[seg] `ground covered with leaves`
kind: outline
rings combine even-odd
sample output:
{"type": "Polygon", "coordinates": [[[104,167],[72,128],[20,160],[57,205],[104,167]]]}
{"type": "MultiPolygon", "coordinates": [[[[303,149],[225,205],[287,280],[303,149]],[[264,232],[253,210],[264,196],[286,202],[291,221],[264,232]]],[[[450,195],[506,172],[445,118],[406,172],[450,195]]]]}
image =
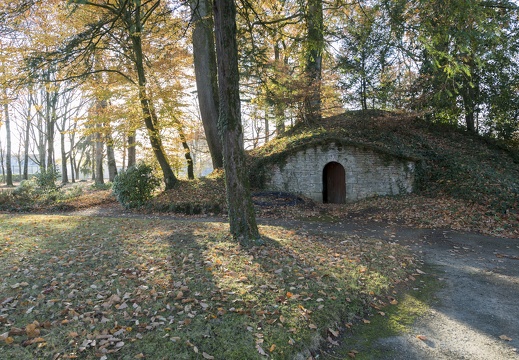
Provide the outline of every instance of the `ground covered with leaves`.
{"type": "Polygon", "coordinates": [[[84,181],[57,186],[57,185],[49,189],[38,187],[33,179],[27,181],[23,181],[14,187],[0,187],[0,211],[13,212],[11,213],[28,212],[35,213],[39,212],[60,211],[73,211],[111,204],[115,202],[115,198],[112,194],[109,184],[105,186],[95,186],[92,182],[84,181]]]}
{"type": "Polygon", "coordinates": [[[370,314],[383,313],[383,307],[395,303],[395,286],[415,279],[420,270],[407,250],[399,245],[345,235],[325,236],[275,227],[261,227],[266,246],[244,249],[228,237],[227,225],[220,223],[203,223],[162,220],[35,215],[5,215],[0,215],[0,351],[3,359],[26,359],[37,358],[60,359],[74,358],[91,359],[163,359],[232,359],[291,358],[297,354],[307,354],[324,341],[333,346],[342,329],[357,323],[369,323],[370,314]]]}
{"type": "MultiPolygon", "coordinates": [[[[400,196],[377,197],[343,205],[317,203],[307,198],[286,193],[255,190],[253,196],[257,216],[265,218],[293,219],[324,222],[350,221],[363,222],[395,223],[400,225],[418,228],[443,228],[461,231],[474,232],[500,237],[519,238],[519,214],[517,208],[511,208],[506,211],[502,211],[489,204],[482,203],[445,194],[416,194],[400,196]]],[[[182,183],[177,189],[162,193],[144,208],[137,211],[149,213],[169,213],[205,216],[225,215],[225,187],[222,178],[207,180],[203,179],[182,183]],[[189,205],[189,199],[199,199],[193,201],[193,205],[189,205]]]]}

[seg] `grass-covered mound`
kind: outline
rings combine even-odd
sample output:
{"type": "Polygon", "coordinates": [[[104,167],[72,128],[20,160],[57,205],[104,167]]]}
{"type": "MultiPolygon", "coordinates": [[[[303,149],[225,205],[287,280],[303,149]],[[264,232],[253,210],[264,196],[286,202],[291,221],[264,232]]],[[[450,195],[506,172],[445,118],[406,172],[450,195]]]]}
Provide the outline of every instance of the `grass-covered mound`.
{"type": "Polygon", "coordinates": [[[262,186],[265,164],[281,162],[288,156],[303,148],[333,142],[363,146],[390,154],[414,159],[419,161],[416,194],[410,197],[371,199],[351,205],[345,205],[335,214],[345,216],[350,209],[352,213],[379,213],[377,206],[392,220],[407,220],[409,216],[415,220],[423,214],[427,225],[436,226],[450,226],[460,229],[502,233],[508,236],[519,234],[519,149],[488,138],[469,133],[459,128],[427,122],[414,115],[399,114],[377,111],[365,112],[351,112],[326,119],[316,127],[310,128],[302,126],[293,128],[284,135],[251,152],[251,177],[256,186],[262,186]],[[395,215],[413,207],[413,210],[402,216],[395,215]],[[434,200],[439,200],[437,207],[434,200]]]}

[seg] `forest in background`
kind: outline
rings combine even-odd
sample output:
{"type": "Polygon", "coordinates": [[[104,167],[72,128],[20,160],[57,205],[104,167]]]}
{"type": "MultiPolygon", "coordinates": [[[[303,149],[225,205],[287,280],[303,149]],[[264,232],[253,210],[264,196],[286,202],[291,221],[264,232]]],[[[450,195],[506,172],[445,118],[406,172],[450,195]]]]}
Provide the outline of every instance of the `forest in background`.
{"type": "MultiPolygon", "coordinates": [[[[519,125],[518,10],[515,1],[403,1],[399,0],[357,1],[282,1],[236,2],[241,97],[246,148],[253,148],[267,141],[295,123],[316,121],[348,109],[417,110],[432,121],[461,124],[471,131],[506,139],[512,139],[519,125]]],[[[208,157],[200,107],[193,64],[193,54],[209,53],[209,59],[199,67],[209,73],[214,62],[214,47],[210,2],[206,0],[176,1],[44,1],[11,0],[0,5],[1,27],[0,71],[2,92],[1,149],[3,181],[9,176],[6,162],[16,162],[22,179],[28,177],[23,164],[36,163],[41,171],[60,170],[62,182],[74,181],[82,173],[102,183],[104,177],[112,179],[118,170],[133,164],[137,158],[153,160],[150,144],[150,133],[161,141],[165,158],[177,173],[189,164],[207,162],[208,157]],[[142,114],[142,98],[152,110],[151,131],[142,114]],[[101,161],[107,161],[110,174],[102,174],[101,161]]],[[[205,79],[201,87],[215,86],[205,79]]],[[[211,95],[218,104],[218,94],[215,90],[211,95]]]]}
{"type": "MultiPolygon", "coordinates": [[[[516,141],[519,124],[519,60],[518,3],[506,0],[486,1],[454,0],[450,1],[400,0],[349,1],[333,0],[240,1],[80,0],[8,0],[0,4],[0,86],[1,90],[0,155],[3,181],[10,186],[13,181],[12,164],[17,163],[18,177],[27,179],[29,163],[38,167],[38,174],[60,179],[62,183],[74,182],[83,174],[102,184],[107,177],[112,182],[117,173],[141,160],[154,164],[162,174],[166,190],[173,188],[179,176],[191,178],[202,174],[204,163],[221,169],[226,152],[238,142],[247,149],[255,148],[298,124],[315,126],[329,116],[341,113],[347,109],[412,111],[431,122],[457,125],[471,132],[508,141],[516,141]]],[[[236,178],[243,178],[243,161],[237,156],[226,161],[235,167],[225,171],[236,178]]]]}

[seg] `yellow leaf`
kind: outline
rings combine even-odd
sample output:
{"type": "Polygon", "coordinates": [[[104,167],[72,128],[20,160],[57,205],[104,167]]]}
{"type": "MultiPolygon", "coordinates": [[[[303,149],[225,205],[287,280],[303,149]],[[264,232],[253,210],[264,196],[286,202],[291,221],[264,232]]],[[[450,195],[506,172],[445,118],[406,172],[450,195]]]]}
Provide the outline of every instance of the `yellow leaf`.
{"type": "Polygon", "coordinates": [[[29,338],[35,338],[39,336],[40,334],[40,330],[35,326],[37,325],[33,323],[28,325],[27,324],[25,331],[26,329],[26,333],[29,338]]]}
{"type": "Polygon", "coordinates": [[[370,321],[366,319],[362,319],[363,323],[366,324],[370,324],[370,321]]]}
{"type": "Polygon", "coordinates": [[[272,344],[270,348],[269,347],[269,352],[273,353],[272,352],[276,349],[276,344],[272,344]]]}
{"type": "Polygon", "coordinates": [[[4,340],[6,344],[12,344],[14,342],[14,338],[12,337],[8,337],[4,340]]]}

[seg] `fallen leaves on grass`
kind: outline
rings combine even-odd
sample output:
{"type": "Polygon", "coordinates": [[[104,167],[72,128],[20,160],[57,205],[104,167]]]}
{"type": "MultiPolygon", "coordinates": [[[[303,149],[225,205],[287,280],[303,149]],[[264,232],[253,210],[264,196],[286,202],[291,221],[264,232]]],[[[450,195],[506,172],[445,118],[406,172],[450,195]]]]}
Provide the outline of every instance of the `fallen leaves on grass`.
{"type": "Polygon", "coordinates": [[[89,359],[107,357],[111,354],[131,358],[142,358],[146,343],[160,342],[166,354],[177,353],[189,358],[194,352],[205,359],[230,358],[228,344],[233,343],[233,351],[257,358],[278,354],[295,354],[319,332],[329,344],[336,346],[335,319],[350,315],[349,305],[356,311],[366,309],[375,302],[382,303],[393,285],[405,280],[414,266],[412,257],[401,247],[372,239],[318,234],[267,226],[261,229],[267,245],[245,249],[228,237],[227,224],[148,220],[68,217],[1,216],[0,233],[9,238],[1,252],[0,286],[2,290],[0,327],[2,350],[19,357],[17,344],[36,357],[50,357],[57,353],[89,359]]]}

